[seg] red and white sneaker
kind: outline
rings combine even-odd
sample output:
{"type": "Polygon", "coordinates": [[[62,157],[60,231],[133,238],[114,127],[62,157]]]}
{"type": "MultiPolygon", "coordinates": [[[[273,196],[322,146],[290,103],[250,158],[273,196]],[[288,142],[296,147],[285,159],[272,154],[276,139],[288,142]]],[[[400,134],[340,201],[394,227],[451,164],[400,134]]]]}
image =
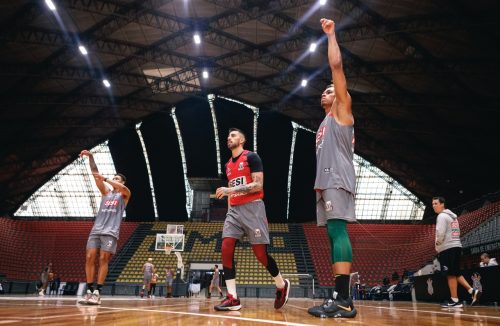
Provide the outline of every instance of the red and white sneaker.
{"type": "Polygon", "coordinates": [[[288,300],[290,288],[290,283],[288,279],[284,279],[285,287],[281,289],[277,288],[276,292],[276,296],[274,304],[274,309],[279,309],[285,306],[288,300]]]}
{"type": "Polygon", "coordinates": [[[218,311],[233,311],[240,310],[241,308],[241,304],[239,299],[236,299],[230,294],[228,292],[226,298],[222,300],[221,304],[215,306],[214,309],[218,311]]]}
{"type": "Polygon", "coordinates": [[[83,295],[82,299],[78,301],[78,304],[88,304],[89,299],[92,297],[92,292],[89,290],[88,289],[84,295],[83,295]]]}
{"type": "Polygon", "coordinates": [[[94,290],[94,291],[91,296],[89,300],[88,299],[88,304],[91,305],[100,305],[101,303],[100,294],[98,290],[94,290]]]}

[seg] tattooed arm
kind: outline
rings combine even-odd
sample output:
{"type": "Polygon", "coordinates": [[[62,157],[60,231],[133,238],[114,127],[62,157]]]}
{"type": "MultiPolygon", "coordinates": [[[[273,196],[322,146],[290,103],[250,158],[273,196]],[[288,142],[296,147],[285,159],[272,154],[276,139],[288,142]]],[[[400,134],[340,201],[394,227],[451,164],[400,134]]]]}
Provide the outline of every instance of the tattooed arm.
{"type": "Polygon", "coordinates": [[[234,187],[221,187],[216,190],[216,197],[220,199],[221,198],[230,194],[236,193],[240,193],[244,194],[257,192],[263,190],[263,172],[255,172],[251,174],[252,178],[252,182],[248,184],[234,187]]]}
{"type": "Polygon", "coordinates": [[[88,150],[84,150],[80,153],[80,157],[87,156],[89,159],[89,164],[91,171],[94,176],[95,183],[102,195],[104,195],[109,191],[107,187],[105,186],[102,178],[99,178],[95,176],[100,174],[99,173],[99,172],[92,153],[88,150]]]}

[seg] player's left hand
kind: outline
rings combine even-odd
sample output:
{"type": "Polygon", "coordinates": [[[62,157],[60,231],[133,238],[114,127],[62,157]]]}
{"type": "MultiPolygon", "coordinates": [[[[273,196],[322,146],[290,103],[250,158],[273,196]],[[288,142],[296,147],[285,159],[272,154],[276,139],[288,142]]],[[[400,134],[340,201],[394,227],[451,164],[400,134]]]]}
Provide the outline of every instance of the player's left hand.
{"type": "Polygon", "coordinates": [[[229,188],[225,187],[218,187],[216,191],[216,198],[219,199],[223,198],[225,195],[226,197],[229,191],[229,188]]]}

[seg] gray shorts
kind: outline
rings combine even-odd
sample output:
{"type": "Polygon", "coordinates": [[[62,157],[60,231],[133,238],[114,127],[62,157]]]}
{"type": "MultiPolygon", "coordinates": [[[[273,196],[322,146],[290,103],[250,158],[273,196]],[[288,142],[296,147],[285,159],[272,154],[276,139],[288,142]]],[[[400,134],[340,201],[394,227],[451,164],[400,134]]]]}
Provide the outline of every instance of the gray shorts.
{"type": "Polygon", "coordinates": [[[222,238],[229,237],[241,240],[244,235],[247,236],[251,244],[270,244],[269,235],[268,224],[266,215],[264,202],[261,200],[256,200],[245,204],[232,206],[231,205],[227,213],[223,229],[222,238]]]}
{"type": "Polygon", "coordinates": [[[327,224],[327,220],[332,219],[340,219],[345,220],[348,222],[356,222],[355,211],[355,205],[354,194],[351,193],[343,189],[326,189],[316,193],[317,225],[320,226],[324,226],[327,224]]]}
{"type": "Polygon", "coordinates": [[[145,273],[144,276],[144,282],[149,283],[150,283],[152,278],[152,274],[150,273],[145,273]]]}
{"type": "Polygon", "coordinates": [[[90,235],[88,239],[87,245],[86,249],[97,248],[101,249],[104,251],[114,254],[116,253],[117,245],[117,239],[114,237],[110,235],[90,235]]]}

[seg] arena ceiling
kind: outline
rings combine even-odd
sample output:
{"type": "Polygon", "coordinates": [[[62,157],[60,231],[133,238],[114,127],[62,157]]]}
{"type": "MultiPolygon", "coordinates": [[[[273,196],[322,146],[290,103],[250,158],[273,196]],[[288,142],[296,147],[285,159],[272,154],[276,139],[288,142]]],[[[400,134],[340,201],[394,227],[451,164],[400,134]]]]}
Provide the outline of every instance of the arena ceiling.
{"type": "Polygon", "coordinates": [[[415,0],[329,0],[322,6],[315,0],[54,0],[56,11],[52,11],[41,1],[5,1],[0,4],[0,95],[2,104],[0,137],[0,214],[10,214],[40,186],[77,156],[81,149],[91,147],[106,139],[117,130],[129,126],[158,111],[166,111],[182,99],[214,93],[241,100],[267,110],[276,110],[315,130],[324,114],[318,104],[321,93],[331,78],[319,21],[322,17],[335,19],[356,122],[356,151],[400,182],[426,202],[433,194],[441,194],[458,204],[499,188],[500,175],[494,153],[498,152],[499,94],[499,56],[495,46],[499,39],[499,1],[415,0]],[[89,55],[81,55],[78,45],[86,46],[89,55]],[[309,52],[311,42],[318,42],[316,52],[309,52]],[[111,88],[103,87],[102,78],[110,80],[111,88]],[[195,44],[192,37],[199,33],[201,44],[195,44]],[[300,87],[302,79],[308,79],[307,87],[300,87]],[[210,75],[206,80],[201,76],[204,70],[210,75]]]}

